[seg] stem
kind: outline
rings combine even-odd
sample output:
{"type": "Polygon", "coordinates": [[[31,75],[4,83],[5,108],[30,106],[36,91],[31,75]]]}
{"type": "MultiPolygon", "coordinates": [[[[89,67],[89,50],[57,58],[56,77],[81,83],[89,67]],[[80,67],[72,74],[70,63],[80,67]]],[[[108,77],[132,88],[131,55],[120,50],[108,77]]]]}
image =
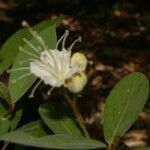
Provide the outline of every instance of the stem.
{"type": "Polygon", "coordinates": [[[9,104],[9,107],[8,112],[3,116],[6,117],[7,117],[13,112],[14,108],[14,104],[9,104]]]}
{"type": "Polygon", "coordinates": [[[113,144],[108,144],[107,150],[117,150],[120,140],[120,137],[118,136],[116,136],[114,140],[113,144]]]}
{"type": "Polygon", "coordinates": [[[116,150],[118,146],[120,141],[120,137],[118,136],[116,136],[113,144],[113,149],[111,150],[116,150]]]}
{"type": "Polygon", "coordinates": [[[9,144],[11,142],[5,141],[4,140],[4,144],[1,150],[5,150],[9,144]]]}
{"type": "Polygon", "coordinates": [[[113,150],[113,145],[112,144],[108,144],[107,149],[108,150],[113,150]]]}
{"type": "Polygon", "coordinates": [[[90,138],[89,134],[84,124],[84,121],[79,111],[78,112],[78,108],[76,106],[76,99],[75,97],[72,101],[71,99],[67,93],[65,92],[67,91],[62,92],[64,93],[64,98],[65,96],[66,100],[70,106],[72,108],[77,121],[80,127],[87,138],[90,138]]]}

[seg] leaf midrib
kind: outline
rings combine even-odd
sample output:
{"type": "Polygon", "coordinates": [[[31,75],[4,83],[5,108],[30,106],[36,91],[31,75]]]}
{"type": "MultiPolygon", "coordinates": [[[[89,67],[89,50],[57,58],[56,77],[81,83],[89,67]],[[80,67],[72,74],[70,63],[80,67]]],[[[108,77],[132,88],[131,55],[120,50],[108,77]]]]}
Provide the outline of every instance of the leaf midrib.
{"type": "Polygon", "coordinates": [[[65,126],[64,127],[68,132],[68,133],[72,135],[72,132],[71,132],[63,121],[61,121],[59,122],[63,125],[61,126],[65,126]]]}
{"type": "Polygon", "coordinates": [[[121,116],[117,126],[115,130],[114,131],[114,132],[110,141],[112,141],[114,138],[116,134],[121,123],[123,118],[124,118],[124,115],[128,107],[130,98],[132,97],[135,83],[135,79],[133,82],[132,90],[131,88],[131,93],[128,97],[128,100],[125,107],[123,112],[121,116]]]}

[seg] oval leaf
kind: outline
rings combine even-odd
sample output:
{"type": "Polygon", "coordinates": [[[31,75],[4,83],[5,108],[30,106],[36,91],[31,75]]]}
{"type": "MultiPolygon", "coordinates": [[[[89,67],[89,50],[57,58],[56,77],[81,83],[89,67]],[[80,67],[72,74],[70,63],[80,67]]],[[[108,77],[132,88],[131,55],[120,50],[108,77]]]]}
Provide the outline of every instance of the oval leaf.
{"type": "Polygon", "coordinates": [[[38,138],[24,132],[20,131],[15,131],[7,134],[0,138],[0,140],[4,140],[19,144],[25,145],[27,146],[31,146],[43,148],[47,148],[62,149],[89,149],[104,148],[105,146],[106,145],[98,141],[92,139],[88,139],[83,137],[78,137],[70,135],[49,135],[38,138]]]}
{"type": "MultiPolygon", "coordinates": [[[[36,79],[37,78],[33,75],[27,76],[25,78],[21,78],[26,74],[29,74],[29,70],[21,70],[19,71],[12,71],[10,76],[9,83],[9,89],[11,98],[13,103],[19,100],[25,92],[26,92],[36,79]],[[12,81],[20,78],[22,80],[19,80],[14,83],[12,81]]],[[[59,19],[55,19],[48,22],[47,26],[44,26],[45,27],[44,29],[43,28],[43,24],[40,23],[37,27],[42,28],[43,30],[41,30],[40,30],[39,34],[45,42],[48,47],[50,48],[54,48],[56,44],[57,36],[56,38],[56,33],[55,28],[56,30],[56,25],[59,21],[59,19]]],[[[34,58],[27,54],[21,51],[20,51],[15,59],[12,69],[17,68],[25,67],[29,67],[29,62],[24,63],[20,64],[20,62],[26,61],[29,59],[34,58]]],[[[23,49],[24,49],[30,53],[34,53],[34,54],[38,55],[40,54],[36,54],[34,50],[29,45],[24,42],[24,44],[23,49]]],[[[40,46],[39,45],[35,40],[33,37],[30,39],[27,36],[28,41],[29,41],[36,47],[40,46]]],[[[23,39],[19,39],[22,40],[23,42],[23,39]]]]}
{"type": "Polygon", "coordinates": [[[5,100],[4,100],[0,98],[0,136],[8,132],[8,131],[10,127],[10,123],[7,117],[6,116],[7,112],[8,114],[8,106],[5,100]]]}
{"type": "Polygon", "coordinates": [[[47,127],[46,129],[42,120],[37,120],[35,121],[34,121],[24,125],[16,130],[14,131],[19,131],[29,134],[33,136],[38,137],[46,136],[46,135],[51,133],[51,131],[49,130],[47,130],[47,127]]]}
{"type": "Polygon", "coordinates": [[[74,115],[73,115],[71,110],[65,105],[64,104],[60,104],[49,102],[44,104],[39,108],[39,112],[41,117],[47,126],[56,134],[66,134],[82,136],[84,135],[82,133],[75,121],[74,115]]]}
{"type": "Polygon", "coordinates": [[[115,138],[120,137],[128,130],[137,118],[139,113],[141,112],[148,98],[149,92],[149,82],[145,75],[141,73],[137,72],[138,73],[133,73],[125,77],[120,81],[115,86],[110,93],[106,101],[106,104],[104,112],[104,123],[103,123],[105,139],[108,143],[113,143],[115,139],[115,138]]]}
{"type": "Polygon", "coordinates": [[[15,107],[14,107],[12,115],[10,119],[10,129],[11,131],[15,130],[22,116],[23,110],[22,105],[19,101],[19,103],[15,103],[15,107]]]}

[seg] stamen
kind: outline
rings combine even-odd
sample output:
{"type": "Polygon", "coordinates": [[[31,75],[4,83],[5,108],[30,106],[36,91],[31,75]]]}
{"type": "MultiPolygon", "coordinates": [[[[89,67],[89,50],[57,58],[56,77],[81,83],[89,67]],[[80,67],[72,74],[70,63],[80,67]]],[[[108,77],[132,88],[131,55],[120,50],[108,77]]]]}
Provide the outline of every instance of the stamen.
{"type": "Polygon", "coordinates": [[[40,58],[38,56],[32,53],[27,51],[20,46],[19,49],[21,51],[33,57],[40,58]]]}
{"type": "Polygon", "coordinates": [[[66,34],[63,40],[62,45],[62,49],[65,49],[65,43],[67,36],[68,38],[69,32],[67,29],[65,33],[66,34]]]}
{"type": "Polygon", "coordinates": [[[28,29],[31,34],[37,41],[38,42],[41,44],[41,47],[42,45],[45,50],[48,49],[48,48],[43,40],[36,31],[33,31],[29,24],[25,21],[22,21],[22,26],[29,28],[28,29]]]}
{"type": "Polygon", "coordinates": [[[33,36],[37,41],[38,42],[39,42],[44,49],[47,50],[49,49],[43,40],[42,37],[40,37],[38,33],[36,32],[38,31],[33,31],[33,36]]]}
{"type": "Polygon", "coordinates": [[[81,36],[79,36],[78,39],[75,40],[69,48],[69,50],[70,52],[73,47],[77,42],[81,42],[81,36]]]}
{"type": "Polygon", "coordinates": [[[54,63],[56,68],[57,68],[58,71],[59,69],[57,61],[56,55],[52,55],[55,53],[53,53],[50,51],[49,51],[53,60],[54,63]]]}
{"type": "MultiPolygon", "coordinates": [[[[55,70],[55,68],[56,64],[55,66],[51,64],[53,63],[44,55],[40,57],[42,58],[40,59],[44,59],[42,60],[44,63],[45,65],[45,61],[47,63],[50,68],[51,66],[51,69],[55,70]]],[[[52,59],[53,59],[53,58],[52,57],[52,59]]]]}
{"type": "Polygon", "coordinates": [[[42,83],[42,80],[39,80],[37,84],[36,84],[32,90],[31,95],[30,93],[29,98],[33,98],[36,90],[37,90],[38,86],[42,83]]]}
{"type": "Polygon", "coordinates": [[[47,51],[45,52],[47,53],[44,53],[43,57],[45,57],[45,59],[48,58],[47,60],[50,59],[51,60],[52,59],[53,60],[51,63],[49,60],[49,64],[50,66],[51,64],[52,68],[56,69],[54,68],[58,69],[58,67],[56,59],[51,50],[47,51]],[[54,64],[54,67],[52,64],[53,61],[54,64]]]}
{"type": "Polygon", "coordinates": [[[50,87],[52,88],[47,91],[47,95],[50,96],[52,91],[54,90],[54,87],[50,87]]]}
{"type": "Polygon", "coordinates": [[[31,69],[28,67],[21,67],[19,68],[9,69],[8,68],[7,73],[12,73],[10,72],[14,71],[27,70],[31,69]]]}
{"type": "Polygon", "coordinates": [[[31,61],[37,61],[37,59],[32,58],[27,60],[21,61],[18,63],[21,65],[25,63],[27,63],[31,61]]]}
{"type": "Polygon", "coordinates": [[[33,50],[39,54],[39,53],[38,49],[34,46],[25,38],[22,39],[33,49],[33,50]]]}
{"type": "Polygon", "coordinates": [[[33,75],[30,73],[26,73],[28,74],[25,74],[16,79],[14,79],[13,78],[12,83],[16,83],[16,81],[20,80],[28,76],[33,75]]]}
{"type": "Polygon", "coordinates": [[[57,76],[57,74],[55,68],[51,68],[47,65],[44,64],[39,61],[36,62],[39,63],[38,65],[44,68],[49,72],[50,72],[51,75],[55,77],[57,76]]]}
{"type": "MultiPolygon", "coordinates": [[[[66,30],[65,32],[60,38],[57,42],[56,47],[57,50],[58,48],[58,47],[63,38],[66,39],[69,34],[69,30],[66,30]]],[[[63,41],[65,42],[64,39],[63,41]]]]}

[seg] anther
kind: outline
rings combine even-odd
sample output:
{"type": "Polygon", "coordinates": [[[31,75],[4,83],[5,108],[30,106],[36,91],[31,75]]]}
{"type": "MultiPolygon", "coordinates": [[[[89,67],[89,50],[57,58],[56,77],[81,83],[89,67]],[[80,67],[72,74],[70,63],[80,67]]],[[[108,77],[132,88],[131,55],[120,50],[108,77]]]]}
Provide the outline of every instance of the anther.
{"type": "MultiPolygon", "coordinates": [[[[57,41],[57,44],[56,44],[56,49],[58,49],[58,47],[61,41],[63,40],[63,45],[64,45],[65,39],[67,38],[68,35],[69,35],[69,30],[66,30],[65,33],[60,37],[60,39],[57,41]],[[64,40],[63,39],[64,39],[64,40]]],[[[63,46],[62,46],[63,47],[63,46]]]]}
{"type": "Polygon", "coordinates": [[[80,43],[82,39],[80,35],[78,38],[78,39],[80,43]]]}
{"type": "Polygon", "coordinates": [[[29,27],[29,23],[28,25],[27,21],[23,20],[21,23],[23,27],[29,27]]]}

